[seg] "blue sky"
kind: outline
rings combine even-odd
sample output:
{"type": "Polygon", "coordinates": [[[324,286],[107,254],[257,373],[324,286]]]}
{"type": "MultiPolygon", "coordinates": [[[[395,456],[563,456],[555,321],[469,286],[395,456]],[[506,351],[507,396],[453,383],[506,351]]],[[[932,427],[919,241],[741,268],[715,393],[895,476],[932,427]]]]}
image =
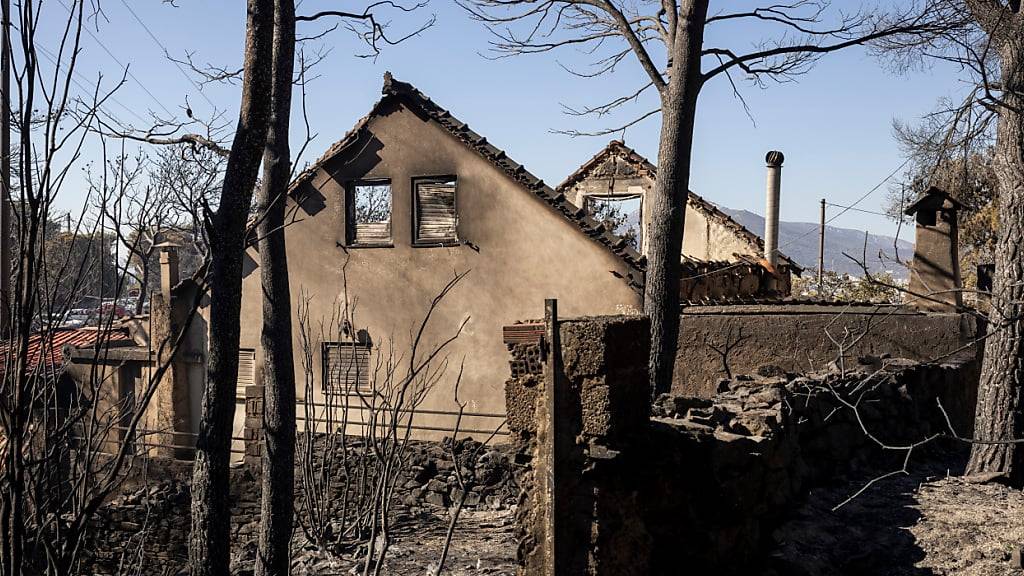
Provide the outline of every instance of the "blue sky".
{"type": "MultiPolygon", "coordinates": [[[[764,213],[764,154],[776,148],[786,153],[781,214],[784,220],[817,221],[820,197],[837,204],[850,204],[880,182],[903,161],[892,135],[892,119],[913,120],[930,111],[940,97],[958,94],[957,71],[940,68],[896,77],[859,48],[826,57],[797,82],[761,88],[740,84],[755,121],[751,122],[723,78],[707,86],[699,101],[691,189],[709,200],[734,208],[764,213]]],[[[594,129],[611,123],[582,123],[564,114],[561,106],[595,105],[636,85],[645,77],[632,60],[625,63],[614,77],[589,80],[568,75],[558,63],[579,67],[589,58],[576,50],[498,60],[484,58],[490,34],[449,0],[434,0],[419,16],[394,16],[393,31],[409,30],[436,12],[437,25],[402,45],[386,48],[377,59],[354,58],[361,45],[347,32],[335,31],[321,43],[333,51],[318,67],[319,78],[308,87],[309,118],[318,136],[303,159],[312,160],[364,115],[379,96],[384,71],[413,84],[551,184],[555,184],[604,146],[609,138],[571,138],[550,131],[571,128],[594,129]]],[[[207,98],[233,117],[240,97],[236,86],[207,86],[201,95],[125,7],[127,2],[163,46],[178,57],[191,50],[196,61],[237,68],[241,60],[245,7],[243,0],[178,0],[178,9],[157,0],[103,0],[108,21],[100,24],[96,37],[84,36],[81,73],[92,82],[101,70],[107,80],[119,75],[120,63],[129,65],[133,75],[107,108],[126,121],[141,122],[125,108],[145,117],[148,110],[180,112],[186,96],[197,114],[209,113],[207,98]]],[[[652,118],[626,132],[626,143],[653,160],[657,156],[658,119],[652,118]]],[[[890,234],[896,227],[882,217],[850,211],[832,224],[890,234]]],[[[710,31],[707,43],[745,49],[757,41],[752,29],[724,28],[710,31]]],[[[885,196],[885,186],[859,205],[867,210],[880,210],[885,196]]],[[[307,0],[298,8],[301,14],[334,5],[328,0],[307,0]]],[[[62,209],[79,209],[82,197],[71,193],[63,199],[62,209]]],[[[325,27],[305,23],[299,34],[311,34],[325,27]]],[[[48,3],[48,10],[62,10],[60,3],[48,3]]],[[[643,101],[630,111],[646,112],[643,101]]],[[[730,7],[748,3],[728,1],[730,7]]],[[[294,140],[302,140],[297,126],[294,140]]]]}

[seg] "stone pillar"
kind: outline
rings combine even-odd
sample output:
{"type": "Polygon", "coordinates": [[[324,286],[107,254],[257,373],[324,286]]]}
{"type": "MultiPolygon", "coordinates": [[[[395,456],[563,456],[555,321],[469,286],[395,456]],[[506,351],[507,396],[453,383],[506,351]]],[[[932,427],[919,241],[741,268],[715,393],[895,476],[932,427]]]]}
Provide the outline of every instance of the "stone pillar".
{"type": "Polygon", "coordinates": [[[506,342],[512,347],[514,376],[507,382],[509,425],[515,439],[527,446],[521,451],[530,466],[524,486],[523,505],[517,515],[520,543],[518,555],[521,575],[646,573],[650,542],[639,519],[633,478],[638,463],[631,460],[649,425],[650,406],[647,370],[649,347],[649,323],[645,317],[607,317],[558,320],[556,303],[547,301],[544,328],[540,349],[544,351],[543,378],[537,378],[527,369],[526,336],[537,324],[506,328],[506,342]]]}
{"type": "Polygon", "coordinates": [[[152,294],[150,305],[151,328],[154,365],[152,370],[167,365],[152,400],[151,406],[153,427],[157,441],[152,452],[157,456],[180,459],[191,458],[193,454],[194,438],[191,433],[188,375],[188,367],[184,350],[179,350],[172,360],[171,355],[174,338],[180,329],[170,306],[166,302],[162,294],[152,294]]]}
{"type": "Polygon", "coordinates": [[[245,413],[244,430],[245,462],[250,465],[260,465],[262,452],[262,437],[264,426],[264,417],[263,407],[264,387],[259,385],[248,385],[245,390],[245,413]]]}
{"type": "Polygon", "coordinates": [[[914,216],[916,221],[916,242],[909,286],[910,293],[905,297],[908,303],[923,310],[938,312],[955,312],[962,307],[962,283],[958,251],[958,228],[957,215],[961,204],[941,189],[932,187],[905,210],[905,214],[914,216]]]}
{"type": "Polygon", "coordinates": [[[153,399],[155,410],[154,425],[159,445],[153,451],[156,455],[179,459],[191,459],[194,455],[195,438],[192,432],[189,375],[189,356],[195,356],[194,343],[186,338],[171,360],[172,347],[187,318],[189,297],[178,293],[179,287],[178,247],[173,243],[160,244],[161,291],[150,296],[151,344],[156,355],[154,368],[167,364],[167,368],[163,375],[153,399]]]}

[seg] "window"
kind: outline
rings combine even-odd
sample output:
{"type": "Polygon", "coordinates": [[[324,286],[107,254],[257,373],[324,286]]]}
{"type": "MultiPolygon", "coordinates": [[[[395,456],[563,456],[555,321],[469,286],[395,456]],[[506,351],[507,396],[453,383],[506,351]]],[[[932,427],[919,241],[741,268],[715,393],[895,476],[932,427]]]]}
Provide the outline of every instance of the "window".
{"type": "Polygon", "coordinates": [[[416,235],[415,242],[419,244],[451,244],[457,242],[457,218],[455,197],[456,191],[456,178],[436,178],[422,179],[414,181],[415,195],[416,235]]]}
{"type": "Polygon", "coordinates": [[[612,195],[608,196],[590,195],[586,197],[586,208],[593,218],[603,223],[613,233],[626,239],[629,245],[638,250],[642,249],[643,235],[641,230],[642,214],[642,197],[638,195],[612,195]]]}
{"type": "Polygon", "coordinates": [[[348,242],[354,245],[390,245],[392,241],[391,221],[392,203],[392,192],[389,180],[356,182],[350,187],[348,199],[348,242]]]}
{"type": "Polygon", "coordinates": [[[371,391],[370,364],[371,343],[367,342],[347,341],[349,342],[324,342],[323,347],[323,358],[324,376],[323,383],[325,392],[332,392],[341,394],[358,393],[367,393],[371,391]]]}
{"type": "Polygon", "coordinates": [[[239,349],[238,358],[238,388],[244,390],[246,386],[255,385],[255,349],[239,349]]]}

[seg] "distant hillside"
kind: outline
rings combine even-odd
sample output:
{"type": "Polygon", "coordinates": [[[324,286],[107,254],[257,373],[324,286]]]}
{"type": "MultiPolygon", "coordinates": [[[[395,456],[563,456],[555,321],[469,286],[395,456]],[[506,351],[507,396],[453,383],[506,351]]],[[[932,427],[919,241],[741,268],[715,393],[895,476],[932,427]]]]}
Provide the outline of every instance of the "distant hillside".
{"type": "MultiPolygon", "coordinates": [[[[844,253],[860,259],[864,253],[864,232],[852,229],[827,226],[824,259],[825,269],[861,277],[863,272],[858,265],[846,257],[844,253]]],[[[781,221],[779,233],[780,251],[806,268],[817,268],[819,232],[818,223],[789,222],[781,221]]],[[[894,255],[894,238],[887,236],[869,234],[867,242],[867,261],[872,272],[889,270],[896,278],[906,279],[906,269],[891,261],[894,255]],[[887,261],[884,265],[878,257],[881,250],[886,255],[887,261]]],[[[719,206],[722,210],[748,229],[762,237],[764,233],[764,217],[746,210],[735,210],[719,206]]],[[[906,261],[913,257],[913,244],[902,239],[897,242],[900,258],[906,261]]],[[[907,230],[908,237],[912,237],[912,230],[907,230]]]]}

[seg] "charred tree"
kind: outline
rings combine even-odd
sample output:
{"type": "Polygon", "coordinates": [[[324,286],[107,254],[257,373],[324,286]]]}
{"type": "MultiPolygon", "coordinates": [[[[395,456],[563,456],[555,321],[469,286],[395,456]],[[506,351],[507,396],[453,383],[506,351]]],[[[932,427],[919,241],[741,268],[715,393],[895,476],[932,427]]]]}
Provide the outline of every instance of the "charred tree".
{"type": "Polygon", "coordinates": [[[259,214],[258,235],[263,301],[261,343],[263,352],[264,418],[264,450],[262,456],[261,524],[255,572],[257,576],[287,576],[290,572],[290,549],[293,526],[296,399],[289,281],[285,234],[286,205],[291,171],[289,134],[295,39],[295,9],[293,0],[275,0],[275,22],[271,111],[263,162],[263,179],[258,198],[259,214]]]}
{"type": "Polygon", "coordinates": [[[1021,394],[1024,387],[1024,322],[1021,317],[1024,312],[1024,15],[1019,1],[967,0],[966,4],[979,25],[989,37],[991,48],[998,58],[999,86],[987,86],[986,90],[999,91],[993,96],[998,115],[995,150],[995,170],[999,186],[999,220],[1001,224],[996,243],[996,272],[993,284],[990,336],[986,341],[976,413],[975,438],[966,474],[1001,474],[1018,483],[1024,480],[1022,450],[1012,440],[1022,438],[1021,394]]]}
{"type": "Polygon", "coordinates": [[[1024,11],[1020,0],[930,0],[924,5],[930,16],[943,24],[932,35],[911,37],[897,36],[880,41],[879,46],[892,54],[897,65],[911,67],[928,60],[960,64],[967,90],[962,103],[942,102],[942,107],[930,116],[933,122],[913,138],[935,167],[923,180],[929,185],[941,178],[940,167],[959,152],[966,168],[970,151],[988,146],[994,125],[993,163],[996,211],[993,226],[998,228],[993,250],[996,263],[973,437],[965,439],[973,444],[966,474],[1007,479],[1016,483],[1024,482],[1023,455],[1018,444],[1024,435],[1024,422],[1020,413],[1024,378],[1024,330],[1022,323],[1024,288],[1024,11]]]}
{"type": "Polygon", "coordinates": [[[666,86],[660,90],[662,118],[658,157],[659,170],[650,204],[649,239],[644,291],[644,311],[651,319],[651,344],[649,370],[652,393],[667,392],[671,387],[680,323],[680,290],[681,268],[679,264],[682,251],[697,101],[703,80],[701,76],[701,57],[704,29],[708,8],[708,0],[684,0],[681,4],[675,29],[670,58],[675,68],[666,86]]]}
{"type": "Polygon", "coordinates": [[[189,565],[192,576],[226,576],[229,572],[230,539],[229,464],[238,370],[242,269],[246,238],[246,226],[254,188],[266,139],[271,96],[274,29],[274,0],[248,0],[248,6],[241,103],[237,127],[226,165],[219,207],[207,220],[207,233],[212,245],[209,273],[209,301],[210,327],[207,383],[202,402],[200,425],[192,481],[192,526],[189,544],[189,565]]]}

